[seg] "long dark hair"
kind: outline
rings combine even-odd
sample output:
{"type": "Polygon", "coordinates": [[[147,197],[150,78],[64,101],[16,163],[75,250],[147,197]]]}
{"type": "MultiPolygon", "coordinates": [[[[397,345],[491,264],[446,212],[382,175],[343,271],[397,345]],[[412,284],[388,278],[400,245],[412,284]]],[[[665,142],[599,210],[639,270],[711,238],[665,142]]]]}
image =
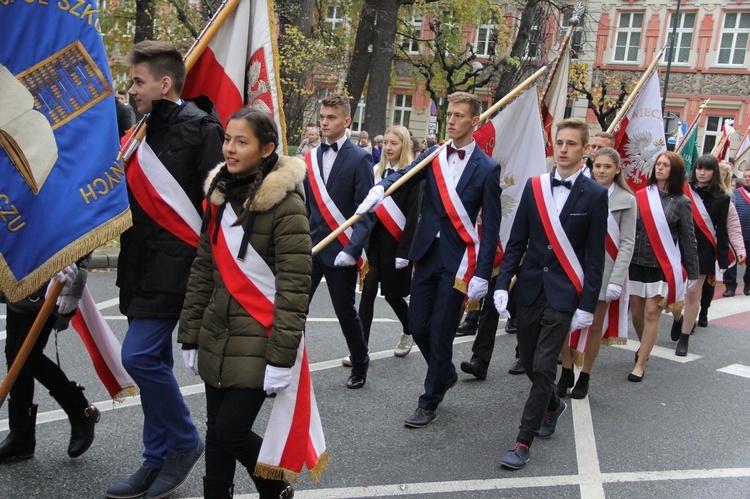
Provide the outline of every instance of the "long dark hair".
{"type": "Polygon", "coordinates": [[[671,151],[666,151],[659,154],[654,162],[649,180],[647,185],[653,185],[657,184],[656,173],[656,163],[662,156],[666,156],[670,163],[670,173],[668,181],[668,193],[672,195],[678,195],[683,193],[683,189],[685,182],[685,170],[684,161],[680,155],[671,151]]]}
{"type": "Polygon", "coordinates": [[[713,174],[708,184],[707,188],[714,196],[725,193],[722,182],[718,159],[711,154],[705,154],[700,156],[693,166],[690,175],[690,184],[696,188],[698,182],[696,171],[698,169],[712,170],[713,174]]]}

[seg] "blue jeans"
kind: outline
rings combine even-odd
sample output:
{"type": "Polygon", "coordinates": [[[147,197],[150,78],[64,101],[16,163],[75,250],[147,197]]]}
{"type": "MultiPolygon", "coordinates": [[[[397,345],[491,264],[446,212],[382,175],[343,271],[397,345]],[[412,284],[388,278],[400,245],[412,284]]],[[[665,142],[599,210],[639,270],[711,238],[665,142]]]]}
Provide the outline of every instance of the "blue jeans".
{"type": "Polygon", "coordinates": [[[140,389],[141,403],[144,416],[143,441],[145,447],[144,454],[144,465],[161,470],[167,453],[182,454],[193,448],[199,442],[199,434],[191,419],[189,410],[180,392],[179,386],[173,374],[172,334],[179,319],[128,318],[129,328],[122,345],[122,361],[125,368],[140,389]]]}

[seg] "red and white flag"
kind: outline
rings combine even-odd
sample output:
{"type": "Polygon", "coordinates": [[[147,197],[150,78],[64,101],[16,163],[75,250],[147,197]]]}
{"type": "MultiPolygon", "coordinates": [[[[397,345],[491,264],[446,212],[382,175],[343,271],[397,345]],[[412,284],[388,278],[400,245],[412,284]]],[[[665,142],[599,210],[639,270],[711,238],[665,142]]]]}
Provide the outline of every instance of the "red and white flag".
{"type": "Polygon", "coordinates": [[[730,157],[731,143],[731,138],[735,131],[734,126],[733,128],[734,120],[732,119],[728,119],[724,121],[722,128],[722,134],[717,145],[712,152],[719,161],[728,161],[730,157]]]}
{"type": "Polygon", "coordinates": [[[541,117],[544,131],[545,149],[545,156],[549,158],[554,156],[554,136],[555,126],[557,122],[561,121],[564,117],[568,93],[568,87],[571,59],[571,52],[569,49],[562,52],[561,58],[554,74],[545,94],[544,99],[541,103],[541,117]]]}
{"type": "Polygon", "coordinates": [[[262,110],[273,116],[281,136],[286,136],[278,74],[278,53],[275,40],[277,35],[272,2],[267,0],[229,0],[225,8],[235,9],[224,22],[188,74],[182,96],[188,98],[203,94],[208,96],[214,104],[224,125],[231,114],[246,105],[262,110]]]}
{"type": "Polygon", "coordinates": [[[667,150],[664,135],[664,125],[662,119],[659,74],[655,71],[644,86],[619,125],[619,130],[615,133],[618,152],[622,158],[622,166],[627,182],[634,191],[645,187],[658,154],[667,150]]]}
{"type": "Polygon", "coordinates": [[[741,172],[750,169],[750,134],[746,132],[743,139],[736,152],[734,157],[735,159],[735,168],[741,172]]]}
{"type": "Polygon", "coordinates": [[[477,130],[474,135],[477,145],[502,166],[501,178],[502,194],[501,198],[503,220],[501,224],[500,233],[502,248],[507,245],[512,225],[524,187],[528,179],[546,173],[545,150],[537,90],[532,88],[519,97],[491,120],[477,130]]]}

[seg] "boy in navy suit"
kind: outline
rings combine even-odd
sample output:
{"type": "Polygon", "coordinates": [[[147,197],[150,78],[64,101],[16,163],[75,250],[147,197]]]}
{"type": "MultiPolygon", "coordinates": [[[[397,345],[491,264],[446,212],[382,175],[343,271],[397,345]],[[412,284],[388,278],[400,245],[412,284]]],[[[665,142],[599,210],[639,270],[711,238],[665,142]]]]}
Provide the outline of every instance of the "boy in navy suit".
{"type": "MultiPolygon", "coordinates": [[[[459,381],[452,360],[452,344],[461,316],[462,305],[467,297],[470,301],[482,299],[487,293],[498,242],[501,216],[500,201],[500,166],[477,147],[472,135],[480,120],[481,104],[475,96],[462,91],[449,95],[446,118],[447,134],[453,143],[439,153],[431,165],[423,168],[405,183],[405,187],[421,181],[426,181],[422,214],[409,253],[409,259],[415,262],[409,310],[409,328],[428,365],[423,392],[419,399],[418,408],[405,422],[405,427],[416,428],[426,427],[435,420],[437,407],[448,390],[459,381]],[[477,234],[477,218],[481,208],[482,215],[481,239],[477,234]]],[[[382,203],[384,191],[436,149],[432,147],[407,168],[391,174],[373,188],[357,211],[358,215],[374,210],[382,203]]]]}
{"type": "Polygon", "coordinates": [[[513,274],[518,275],[514,296],[517,304],[517,334],[520,360],[532,385],[523,413],[517,443],[502,458],[501,465],[515,470],[522,467],[529,461],[529,448],[535,437],[550,438],[555,432],[558,418],[566,409],[566,403],[556,395],[555,386],[557,359],[567,334],[573,330],[586,327],[592,323],[603,274],[608,210],[608,191],[581,173],[581,161],[588,148],[588,125],[580,119],[566,119],[557,124],[555,143],[556,171],[530,179],[525,186],[499,272],[494,299],[499,314],[508,318],[507,306],[509,285],[513,274]]]}
{"type": "MultiPolygon", "coordinates": [[[[313,246],[318,243],[354,214],[355,209],[365,198],[374,182],[371,154],[352,143],[345,133],[351,121],[349,100],[344,95],[332,94],[323,99],[320,114],[320,128],[325,141],[319,146],[307,152],[305,158],[308,168],[308,175],[304,183],[313,246]]],[[[346,386],[352,389],[361,388],[365,384],[369,361],[368,350],[361,321],[355,306],[355,288],[358,282],[358,268],[363,272],[365,268],[363,247],[375,220],[374,215],[370,214],[363,217],[351,228],[313,257],[311,300],[322,278],[325,277],[332,303],[350,352],[352,370],[346,386]]]]}

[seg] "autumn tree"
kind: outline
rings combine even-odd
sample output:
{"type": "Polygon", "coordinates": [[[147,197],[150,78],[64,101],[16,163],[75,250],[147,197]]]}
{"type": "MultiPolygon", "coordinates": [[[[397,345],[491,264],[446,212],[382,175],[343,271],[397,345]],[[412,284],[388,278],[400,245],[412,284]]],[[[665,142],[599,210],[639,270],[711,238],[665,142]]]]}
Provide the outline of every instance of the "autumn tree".
{"type": "Polygon", "coordinates": [[[607,130],[612,121],[637,83],[638,78],[627,75],[596,69],[591,72],[586,63],[575,62],[571,65],[570,84],[573,90],[573,99],[582,97],[586,99],[588,108],[592,111],[596,118],[598,123],[603,130],[607,130]]]}

